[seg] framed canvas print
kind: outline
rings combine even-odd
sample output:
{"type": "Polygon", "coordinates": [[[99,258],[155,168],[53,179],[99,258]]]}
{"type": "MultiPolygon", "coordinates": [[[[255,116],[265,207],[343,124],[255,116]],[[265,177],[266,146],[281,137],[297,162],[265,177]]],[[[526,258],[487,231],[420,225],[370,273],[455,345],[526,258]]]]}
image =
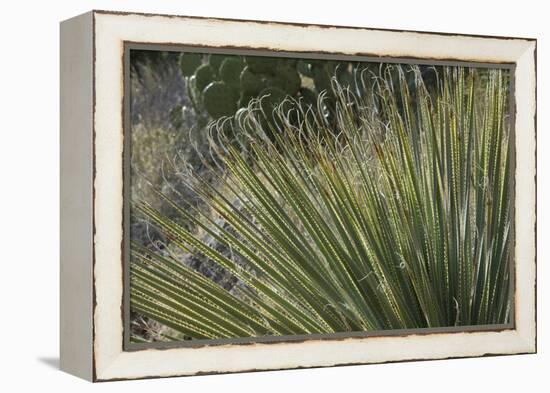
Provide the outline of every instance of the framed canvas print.
{"type": "Polygon", "coordinates": [[[61,23],[61,369],[87,379],[97,381],[496,355],[536,352],[536,43],[535,39],[481,36],[94,11],[61,23]]]}

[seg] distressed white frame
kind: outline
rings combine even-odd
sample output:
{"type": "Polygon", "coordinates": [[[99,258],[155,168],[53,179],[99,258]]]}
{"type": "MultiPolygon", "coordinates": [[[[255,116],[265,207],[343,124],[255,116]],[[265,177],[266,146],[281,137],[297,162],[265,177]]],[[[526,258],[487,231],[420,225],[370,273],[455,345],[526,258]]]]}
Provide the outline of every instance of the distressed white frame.
{"type": "MultiPolygon", "coordinates": [[[[130,379],[157,376],[173,376],[211,373],[327,366],[349,364],[536,352],[536,318],[535,301],[536,267],[535,243],[536,239],[536,132],[535,128],[536,110],[535,92],[536,86],[536,41],[531,39],[517,39],[335,27],[311,26],[199,18],[101,12],[95,11],[80,17],[83,25],[91,23],[92,57],[94,64],[92,77],[93,125],[90,131],[93,189],[93,262],[92,294],[85,287],[80,312],[93,312],[93,330],[82,332],[85,345],[92,344],[91,353],[73,348],[62,350],[62,368],[91,380],[130,379]],[[496,331],[439,333],[383,337],[349,338],[341,340],[310,340],[300,343],[283,342],[266,344],[206,346],[195,348],[148,349],[127,352],[123,350],[123,322],[121,309],[123,290],[122,242],[123,206],[123,60],[124,42],[189,45],[216,47],[245,47],[304,52],[332,52],[351,55],[356,54],[405,58],[421,58],[496,63],[515,63],[515,131],[516,135],[515,244],[515,329],[496,331]],[[63,356],[78,364],[63,367],[63,356]]],[[[62,326],[70,327],[71,318],[62,316],[62,326]]],[[[70,312],[74,302],[69,302],[64,313],[73,316],[70,312]]],[[[90,275],[89,266],[83,265],[86,274],[90,275]]]]}

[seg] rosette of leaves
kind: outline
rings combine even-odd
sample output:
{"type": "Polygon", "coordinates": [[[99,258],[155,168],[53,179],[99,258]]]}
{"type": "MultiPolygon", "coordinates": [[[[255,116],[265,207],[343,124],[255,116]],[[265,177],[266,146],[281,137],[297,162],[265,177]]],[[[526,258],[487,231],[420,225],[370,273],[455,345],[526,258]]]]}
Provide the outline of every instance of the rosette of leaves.
{"type": "MultiPolygon", "coordinates": [[[[256,100],[232,119],[237,131],[246,135],[239,139],[218,132],[218,124],[211,125],[210,149],[224,170],[216,187],[204,179],[204,173],[197,173],[187,182],[206,207],[202,209],[181,208],[160,190],[155,193],[176,208],[178,220],[164,215],[146,200],[133,201],[133,210],[164,236],[171,252],[161,253],[149,245],[132,242],[130,262],[130,309],[174,330],[181,338],[210,339],[439,327],[502,324],[511,320],[512,197],[513,167],[510,160],[509,73],[503,70],[442,67],[436,92],[429,92],[418,66],[393,66],[396,72],[377,75],[374,94],[361,96],[341,87],[334,88],[336,120],[330,123],[322,113],[315,111],[313,119],[305,118],[298,128],[290,122],[282,105],[271,114],[283,124],[273,140],[258,119],[261,102],[256,100]],[[183,252],[202,256],[230,272],[241,284],[229,291],[177,259],[183,252]],[[199,235],[202,231],[233,252],[229,255],[222,254],[199,235]],[[249,141],[250,156],[244,158],[238,141],[249,141]],[[179,222],[189,223],[200,231],[188,229],[179,222]],[[210,213],[223,220],[223,226],[210,213]]],[[[302,113],[308,110],[301,100],[289,100],[294,109],[302,113]]]]}

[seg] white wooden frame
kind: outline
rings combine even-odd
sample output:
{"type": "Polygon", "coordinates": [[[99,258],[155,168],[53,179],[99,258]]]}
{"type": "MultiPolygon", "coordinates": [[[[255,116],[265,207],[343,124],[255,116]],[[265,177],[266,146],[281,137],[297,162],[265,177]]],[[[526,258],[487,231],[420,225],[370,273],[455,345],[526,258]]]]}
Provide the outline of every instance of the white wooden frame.
{"type": "Polygon", "coordinates": [[[317,26],[93,11],[61,23],[61,361],[61,369],[92,381],[308,367],[507,354],[536,352],[536,128],[536,39],[487,37],[341,27],[317,26]],[[311,339],[300,343],[287,342],[212,346],[124,351],[122,307],[123,287],[122,242],[123,234],[123,55],[125,42],[240,48],[259,48],[270,50],[375,56],[515,64],[515,232],[515,308],[513,328],[495,331],[446,332],[377,337],[357,337],[334,340],[311,339]]]}

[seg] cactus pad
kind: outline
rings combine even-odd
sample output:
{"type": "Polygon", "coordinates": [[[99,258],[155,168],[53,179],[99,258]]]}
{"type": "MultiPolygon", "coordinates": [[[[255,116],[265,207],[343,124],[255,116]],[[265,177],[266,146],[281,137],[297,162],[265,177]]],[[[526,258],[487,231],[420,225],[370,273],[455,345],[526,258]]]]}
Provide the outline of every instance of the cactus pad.
{"type": "Polygon", "coordinates": [[[295,68],[291,68],[288,64],[283,63],[276,68],[276,74],[273,80],[275,86],[279,88],[287,94],[292,96],[297,93],[301,86],[301,80],[299,75],[295,68]]]}
{"type": "Polygon", "coordinates": [[[262,79],[259,75],[251,71],[247,65],[242,71],[240,75],[240,82],[243,92],[253,95],[257,95],[264,87],[265,89],[265,84],[262,79]]]}
{"type": "Polygon", "coordinates": [[[202,63],[202,54],[194,53],[181,53],[179,60],[179,64],[182,75],[187,76],[192,76],[195,71],[202,63]]]}
{"type": "Polygon", "coordinates": [[[239,58],[235,57],[228,57],[221,63],[220,67],[219,72],[221,79],[229,85],[234,86],[238,86],[240,83],[240,75],[242,71],[244,66],[242,62],[239,58]]]}
{"type": "Polygon", "coordinates": [[[237,108],[237,101],[239,97],[237,90],[232,88],[224,82],[212,82],[203,90],[203,100],[205,108],[212,118],[216,119],[225,116],[233,115],[237,108]]]}
{"type": "Polygon", "coordinates": [[[249,56],[245,58],[245,59],[248,66],[251,71],[255,73],[265,74],[269,74],[274,75],[276,68],[276,62],[274,58],[253,56],[249,56]]]}
{"type": "Polygon", "coordinates": [[[195,72],[195,83],[197,90],[201,91],[209,84],[214,81],[215,77],[214,69],[208,64],[202,64],[195,72]]]}
{"type": "Polygon", "coordinates": [[[212,68],[215,73],[218,74],[221,64],[228,56],[224,55],[216,54],[210,54],[208,57],[208,63],[212,68]]]}

